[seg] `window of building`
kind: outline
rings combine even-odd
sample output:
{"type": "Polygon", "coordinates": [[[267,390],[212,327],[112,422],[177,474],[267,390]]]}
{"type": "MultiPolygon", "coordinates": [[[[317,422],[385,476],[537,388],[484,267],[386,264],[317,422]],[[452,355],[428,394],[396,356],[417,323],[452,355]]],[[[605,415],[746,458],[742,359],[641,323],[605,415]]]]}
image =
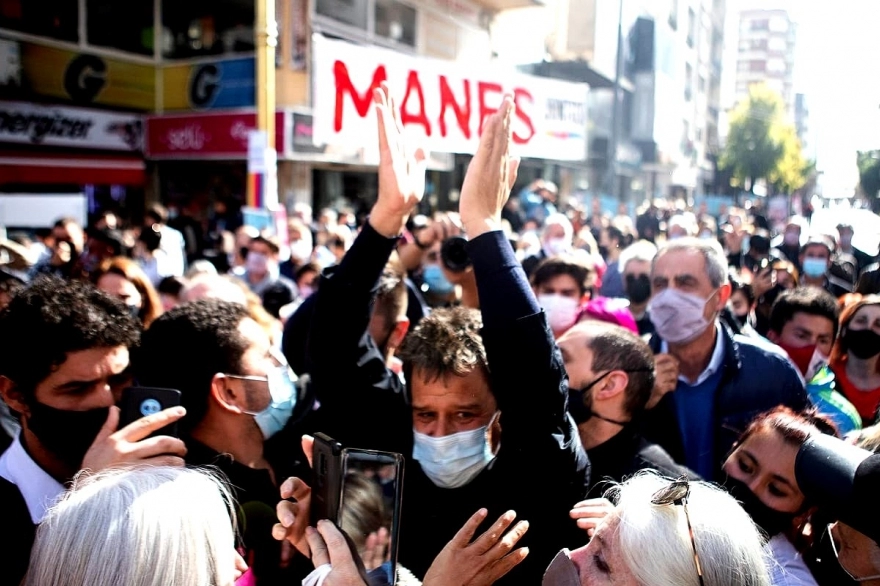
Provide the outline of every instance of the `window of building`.
{"type": "Polygon", "coordinates": [[[684,93],[686,102],[692,100],[693,88],[693,68],[691,64],[686,64],[685,84],[685,88],[684,93]]]}
{"type": "Polygon", "coordinates": [[[757,19],[750,22],[750,29],[754,31],[760,31],[769,29],[769,23],[768,19],[757,19]]]}
{"type": "Polygon", "coordinates": [[[237,0],[162,0],[162,55],[171,59],[254,51],[255,46],[254,33],[255,12],[253,2],[237,0]]]}
{"type": "Polygon", "coordinates": [[[416,32],[417,18],[415,9],[394,0],[375,0],[375,34],[399,43],[414,47],[416,42],[416,32]]]}
{"type": "Polygon", "coordinates": [[[701,94],[704,94],[706,91],[706,77],[702,75],[700,75],[698,79],[698,89],[701,94]]]}
{"type": "Polygon", "coordinates": [[[154,33],[153,21],[154,13],[152,0],[127,0],[123,2],[116,0],[86,0],[86,15],[87,27],[86,38],[89,45],[111,48],[143,55],[153,55],[154,33]],[[113,22],[113,27],[107,24],[113,22]]]}
{"type": "Polygon", "coordinates": [[[369,10],[369,4],[368,0],[316,0],[315,5],[315,10],[316,14],[329,18],[355,28],[361,29],[365,31],[368,30],[369,10]]]}
{"type": "Polygon", "coordinates": [[[687,38],[687,43],[689,47],[694,47],[694,40],[696,29],[696,15],[695,11],[691,8],[688,9],[687,38]]]}
{"type": "Polygon", "coordinates": [[[763,60],[753,60],[749,62],[749,70],[755,72],[762,72],[767,70],[767,62],[763,60]]]}
{"type": "Polygon", "coordinates": [[[78,5],[76,1],[64,0],[1,0],[0,5],[0,27],[24,33],[48,37],[62,41],[78,42],[78,5]]]}
{"type": "Polygon", "coordinates": [[[670,26],[673,30],[677,30],[678,24],[678,10],[679,12],[678,0],[671,0],[670,13],[669,12],[668,22],[670,26]]]}

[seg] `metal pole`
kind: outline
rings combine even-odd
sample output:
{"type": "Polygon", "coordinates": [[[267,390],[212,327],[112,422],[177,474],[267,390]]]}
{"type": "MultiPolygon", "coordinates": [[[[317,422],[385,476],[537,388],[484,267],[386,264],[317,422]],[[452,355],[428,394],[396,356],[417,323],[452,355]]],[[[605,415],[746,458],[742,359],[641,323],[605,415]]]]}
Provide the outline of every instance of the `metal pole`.
{"type": "Polygon", "coordinates": [[[617,33],[617,49],[612,112],[612,121],[611,136],[609,142],[608,165],[606,180],[606,191],[613,197],[620,199],[623,194],[619,190],[619,183],[617,175],[617,154],[620,130],[621,90],[621,80],[623,65],[623,37],[622,28],[624,0],[619,0],[619,9],[617,33]]]}
{"type": "Polygon", "coordinates": [[[256,0],[255,42],[256,62],[256,89],[257,129],[267,133],[267,146],[275,148],[275,50],[277,43],[277,24],[275,18],[275,0],[256,0]]]}

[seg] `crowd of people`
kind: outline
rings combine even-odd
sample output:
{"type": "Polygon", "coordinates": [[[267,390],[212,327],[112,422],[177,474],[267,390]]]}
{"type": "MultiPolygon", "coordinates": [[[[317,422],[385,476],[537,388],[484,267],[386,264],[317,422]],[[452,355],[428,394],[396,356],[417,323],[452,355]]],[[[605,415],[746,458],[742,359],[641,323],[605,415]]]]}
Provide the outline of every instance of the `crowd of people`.
{"type": "Polygon", "coordinates": [[[319,585],[416,584],[448,586],[501,584],[687,586],[880,584],[880,508],[873,502],[880,480],[880,284],[876,253],[852,248],[853,227],[841,223],[836,234],[813,233],[800,217],[772,226],[759,207],[724,209],[719,216],[647,205],[634,219],[564,202],[553,183],[536,181],[512,198],[519,162],[511,153],[511,99],[487,119],[455,211],[422,216],[426,156],[403,139],[397,112],[383,87],[374,96],[380,152],[378,199],[359,226],[353,214],[297,209],[286,242],[246,226],[219,230],[220,254],[202,255],[159,205],[149,209],[142,225],[125,227],[114,214],[103,214],[88,230],[66,217],[32,241],[20,235],[5,244],[0,280],[0,494],[7,512],[6,576],[0,583],[36,585],[319,585]],[[313,435],[320,432],[349,447],[398,453],[405,459],[399,527],[365,513],[337,523],[311,518],[313,435]],[[132,385],[179,390],[182,403],[121,426],[119,403],[123,389],[132,385]],[[397,575],[387,572],[388,532],[395,529],[397,575]]]}

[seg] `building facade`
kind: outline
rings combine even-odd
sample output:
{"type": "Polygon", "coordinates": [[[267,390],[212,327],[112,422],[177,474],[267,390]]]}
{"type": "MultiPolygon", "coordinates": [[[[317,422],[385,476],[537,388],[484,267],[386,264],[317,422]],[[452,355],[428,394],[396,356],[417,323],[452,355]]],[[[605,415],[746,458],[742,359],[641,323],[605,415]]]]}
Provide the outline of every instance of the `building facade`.
{"type": "Polygon", "coordinates": [[[735,85],[735,96],[738,101],[748,96],[750,85],[757,83],[763,83],[783,97],[787,113],[794,120],[795,111],[794,72],[795,48],[797,27],[785,10],[748,10],[740,12],[738,34],[735,85]]]}

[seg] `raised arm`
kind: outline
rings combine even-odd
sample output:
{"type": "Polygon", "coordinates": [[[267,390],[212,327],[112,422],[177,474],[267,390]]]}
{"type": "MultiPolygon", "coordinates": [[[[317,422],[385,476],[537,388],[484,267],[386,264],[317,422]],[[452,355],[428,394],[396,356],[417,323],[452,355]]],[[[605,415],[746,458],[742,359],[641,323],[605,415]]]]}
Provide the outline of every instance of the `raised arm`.
{"type": "Polygon", "coordinates": [[[387,87],[383,86],[374,93],[374,105],[377,116],[380,159],[378,171],[379,187],[378,199],[366,225],[336,270],[321,279],[307,346],[308,366],[319,400],[332,416],[364,417],[359,410],[365,404],[381,411],[384,407],[368,391],[373,390],[399,390],[400,386],[394,382],[396,375],[386,368],[385,359],[369,333],[369,325],[379,279],[410,214],[424,194],[426,158],[423,150],[407,150],[402,137],[402,129],[396,109],[388,94],[387,87]]]}
{"type": "Polygon", "coordinates": [[[501,410],[505,441],[509,444],[514,437],[527,441],[540,436],[542,442],[531,442],[535,446],[549,446],[542,440],[552,434],[567,445],[572,429],[565,415],[567,384],[561,357],[524,272],[501,229],[501,213],[516,178],[519,161],[510,154],[512,101],[507,97],[499,111],[486,120],[479,148],[468,170],[461,192],[460,214],[469,239],[469,252],[473,261],[484,325],[483,336],[491,372],[493,390],[501,410]]]}

